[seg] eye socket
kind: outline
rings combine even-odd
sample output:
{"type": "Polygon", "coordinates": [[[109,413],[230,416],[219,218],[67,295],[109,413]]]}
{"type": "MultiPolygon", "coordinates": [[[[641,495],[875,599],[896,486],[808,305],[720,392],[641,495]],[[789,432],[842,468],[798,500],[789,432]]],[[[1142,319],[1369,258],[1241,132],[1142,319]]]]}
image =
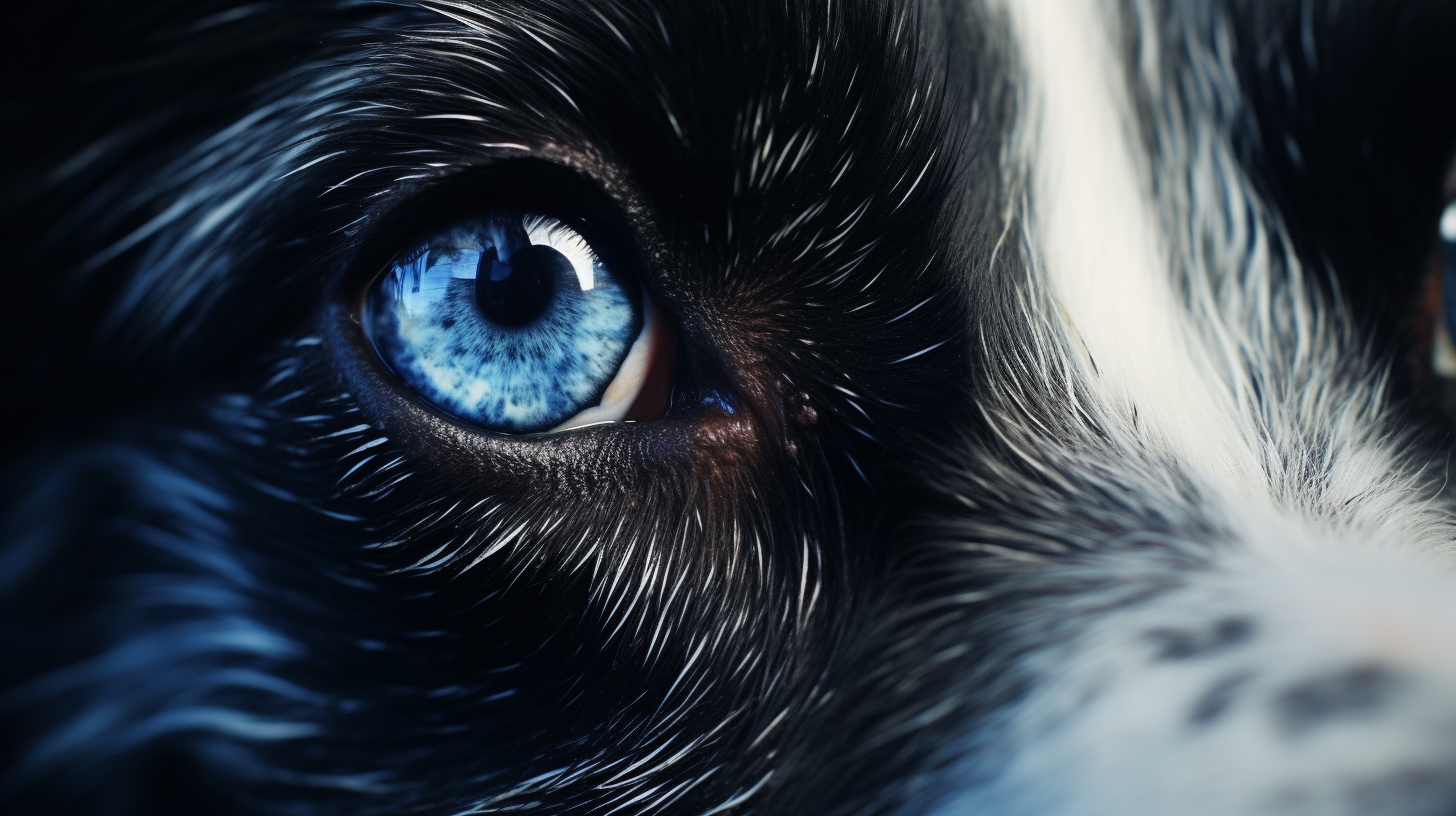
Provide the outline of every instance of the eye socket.
{"type": "Polygon", "coordinates": [[[463,215],[419,234],[368,288],[363,311],[364,329],[384,363],[411,390],[442,411],[487,430],[519,434],[563,430],[596,423],[655,418],[667,410],[675,345],[667,325],[641,285],[602,257],[595,246],[565,220],[530,209],[499,207],[463,215]]]}
{"type": "Polygon", "coordinates": [[[1439,301],[1436,305],[1437,314],[1432,342],[1431,367],[1435,374],[1444,379],[1456,379],[1456,345],[1452,339],[1456,332],[1456,201],[1452,201],[1445,209],[1439,222],[1440,246],[1437,262],[1440,266],[1438,276],[1439,301]]]}

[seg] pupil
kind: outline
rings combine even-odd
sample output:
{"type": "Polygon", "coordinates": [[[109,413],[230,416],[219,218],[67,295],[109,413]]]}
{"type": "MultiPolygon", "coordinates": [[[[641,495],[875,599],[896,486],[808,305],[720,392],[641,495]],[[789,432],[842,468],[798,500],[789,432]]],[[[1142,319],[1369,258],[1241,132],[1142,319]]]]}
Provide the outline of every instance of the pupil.
{"type": "Polygon", "coordinates": [[[481,311],[489,320],[504,326],[520,326],[535,320],[545,309],[552,297],[558,276],[574,274],[571,263],[563,254],[547,245],[528,245],[513,253],[508,261],[501,261],[494,246],[488,249],[481,255],[476,278],[476,302],[481,311]]]}

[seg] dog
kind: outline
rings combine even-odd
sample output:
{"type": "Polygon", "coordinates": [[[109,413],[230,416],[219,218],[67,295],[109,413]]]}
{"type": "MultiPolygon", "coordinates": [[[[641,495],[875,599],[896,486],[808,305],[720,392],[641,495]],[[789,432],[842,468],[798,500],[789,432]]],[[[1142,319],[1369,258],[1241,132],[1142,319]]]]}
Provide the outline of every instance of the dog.
{"type": "Polygon", "coordinates": [[[133,9],[102,3],[16,10],[1,200],[9,233],[4,328],[11,353],[0,544],[0,809],[13,814],[849,814],[1032,816],[1446,814],[1456,809],[1456,519],[1449,481],[1456,275],[1455,189],[1456,8],[1443,0],[973,0],[782,2],[307,0],[286,3],[158,0],[133,9]]]}

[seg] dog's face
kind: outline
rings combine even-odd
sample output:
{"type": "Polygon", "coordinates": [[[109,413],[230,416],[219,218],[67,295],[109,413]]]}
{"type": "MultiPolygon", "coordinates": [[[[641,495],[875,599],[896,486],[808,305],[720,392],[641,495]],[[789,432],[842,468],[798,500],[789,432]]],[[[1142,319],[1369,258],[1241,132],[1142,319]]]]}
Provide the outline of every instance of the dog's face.
{"type": "Polygon", "coordinates": [[[1446,484],[1445,374],[1456,374],[1442,284],[1456,263],[1439,230],[1456,132],[1456,12],[1445,3],[987,1],[966,3],[162,3],[149,10],[32,11],[27,30],[73,29],[74,50],[20,61],[37,79],[11,91],[3,207],[14,232],[4,324],[14,355],[0,590],[6,812],[1017,814],[1442,814],[1456,806],[1456,522],[1446,484]]]}

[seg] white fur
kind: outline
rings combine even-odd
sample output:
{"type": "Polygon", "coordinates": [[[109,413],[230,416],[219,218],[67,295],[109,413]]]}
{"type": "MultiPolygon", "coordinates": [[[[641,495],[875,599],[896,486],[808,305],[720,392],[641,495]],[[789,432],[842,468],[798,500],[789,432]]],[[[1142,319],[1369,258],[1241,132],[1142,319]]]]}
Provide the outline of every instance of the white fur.
{"type": "Polygon", "coordinates": [[[1026,116],[1019,141],[1032,186],[1030,222],[1040,251],[1037,260],[1073,330],[1072,344],[1086,351],[1087,376],[1099,384],[1112,408],[1129,426],[1136,423],[1232,490],[1244,488],[1257,470],[1258,460],[1233,420],[1233,405],[1210,355],[1198,343],[1171,285],[1169,247],[1149,191],[1153,169],[1136,140],[1124,74],[1116,56],[1110,4],[1097,0],[1010,0],[1007,6],[1027,73],[1026,116]]]}
{"type": "MultiPolygon", "coordinates": [[[[1200,60],[1197,75],[1167,78],[1158,62],[1165,48],[1144,24],[1141,76],[1122,61],[1119,7],[1103,0],[999,0],[1018,42],[1025,78],[1023,120],[1009,170],[1012,178],[1028,178],[1028,241],[1036,278],[1062,312],[1032,332],[1065,344],[1091,404],[1067,405],[1067,422],[1096,419],[1098,433],[1048,433],[1034,444],[1066,446],[1059,462],[1099,461],[1132,482],[1147,480],[1149,501],[1166,501],[1169,493],[1155,475],[1168,466],[1193,483],[1198,513],[1217,520],[1218,540],[1180,542],[1201,555],[1209,568],[1165,567],[1175,588],[1146,601],[1093,615],[1070,641],[1048,643],[1023,660],[1036,691],[994,719],[979,740],[999,747],[990,768],[982,755],[965,789],[935,813],[1043,816],[1363,813],[1360,796],[1409,772],[1440,779],[1456,767],[1456,581],[1448,562],[1454,528],[1437,463],[1420,460],[1386,405],[1384,372],[1333,304],[1304,285],[1300,266],[1285,250],[1280,225],[1251,191],[1228,143],[1226,117],[1239,104],[1229,53],[1216,23],[1189,10],[1186,47],[1200,60]],[[1302,734],[1280,729],[1278,702],[1301,683],[1374,664],[1400,678],[1399,697],[1370,716],[1335,716],[1302,734]],[[1247,644],[1187,661],[1159,658],[1147,635],[1162,626],[1197,631],[1233,617],[1252,620],[1257,634],[1247,644]],[[1201,726],[1190,715],[1220,681],[1244,675],[1227,713],[1201,726]],[[1161,153],[1155,156],[1141,143],[1133,110],[1138,81],[1153,98],[1161,153]]],[[[1029,416],[1016,437],[1022,448],[1043,422],[1029,416]]],[[[1002,424],[1015,422],[1011,405],[993,413],[1002,424]]],[[[1134,5],[1145,22],[1154,6],[1134,5]]]]}
{"type": "Polygon", "coordinates": [[[996,783],[957,800],[939,813],[1057,816],[1274,816],[1385,813],[1359,796],[1386,783],[1392,770],[1443,778],[1456,759],[1456,599],[1446,575],[1432,572],[1427,564],[1344,544],[1290,540],[1288,550],[1242,554],[1187,589],[1099,621],[1076,645],[1036,655],[1030,666],[1047,684],[1016,712],[1005,731],[1013,758],[996,783]],[[1301,682],[1375,664],[1399,671],[1390,703],[1374,712],[1350,712],[1303,732],[1280,725],[1280,696],[1301,682]],[[1145,633],[1164,627],[1201,627],[1230,615],[1253,621],[1258,629],[1248,645],[1185,661],[1159,661],[1145,633]],[[1235,684],[1227,712],[1205,726],[1191,721],[1191,713],[1221,682],[1235,684]]]}

